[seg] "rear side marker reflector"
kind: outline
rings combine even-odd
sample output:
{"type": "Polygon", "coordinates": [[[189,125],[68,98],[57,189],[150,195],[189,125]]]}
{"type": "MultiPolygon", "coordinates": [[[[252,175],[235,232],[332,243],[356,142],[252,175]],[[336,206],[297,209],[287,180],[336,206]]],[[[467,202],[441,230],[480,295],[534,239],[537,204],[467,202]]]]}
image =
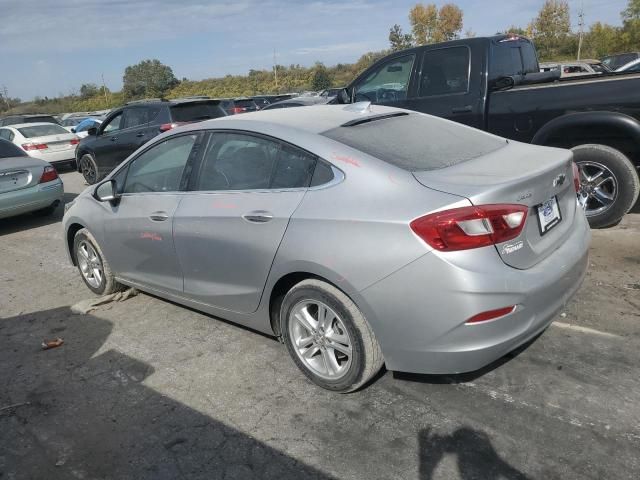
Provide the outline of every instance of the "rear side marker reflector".
{"type": "Polygon", "coordinates": [[[434,213],[419,218],[411,222],[410,226],[414,233],[436,250],[443,251],[457,251],[483,247],[502,243],[513,239],[519,236],[524,227],[528,210],[528,206],[513,204],[494,204],[457,208],[434,213]]]}
{"type": "Polygon", "coordinates": [[[515,311],[516,307],[515,305],[513,306],[505,307],[493,310],[483,312],[473,316],[464,323],[466,324],[476,324],[493,320],[507,315],[515,311]]]}

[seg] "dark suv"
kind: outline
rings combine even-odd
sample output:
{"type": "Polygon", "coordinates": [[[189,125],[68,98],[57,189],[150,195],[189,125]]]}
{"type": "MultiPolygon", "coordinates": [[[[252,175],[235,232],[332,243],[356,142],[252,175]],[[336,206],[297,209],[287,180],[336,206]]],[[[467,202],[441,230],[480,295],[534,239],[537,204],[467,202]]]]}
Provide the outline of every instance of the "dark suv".
{"type": "Polygon", "coordinates": [[[217,100],[198,97],[181,99],[165,100],[156,99],[131,102],[111,111],[101,125],[88,131],[89,135],[81,140],[76,153],[78,171],[82,173],[88,184],[94,184],[109,173],[132,153],[149,140],[161,133],[183,124],[226,116],[226,113],[217,100]]]}
{"type": "Polygon", "coordinates": [[[51,115],[40,114],[33,114],[31,115],[12,115],[0,118],[0,127],[4,126],[15,125],[25,123],[29,123],[44,122],[58,124],[60,123],[51,115]]]}

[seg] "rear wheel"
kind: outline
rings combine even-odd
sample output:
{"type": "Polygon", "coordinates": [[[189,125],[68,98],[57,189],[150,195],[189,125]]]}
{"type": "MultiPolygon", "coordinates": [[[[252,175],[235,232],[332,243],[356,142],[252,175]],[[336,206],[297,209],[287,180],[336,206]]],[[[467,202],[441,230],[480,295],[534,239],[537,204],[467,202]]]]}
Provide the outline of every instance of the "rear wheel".
{"type": "Polygon", "coordinates": [[[362,313],[348,296],[334,286],[320,280],[310,279],[298,283],[287,293],[282,303],[280,317],[284,341],[292,358],[300,370],[317,385],[329,390],[345,393],[356,390],[368,382],[383,366],[383,356],[374,334],[362,313]]]}
{"type": "Polygon", "coordinates": [[[580,173],[581,187],[578,193],[578,200],[584,208],[591,227],[596,228],[606,228],[616,225],[637,201],[640,190],[640,179],[631,161],[621,152],[609,146],[594,144],[577,146],[573,148],[574,160],[578,166],[580,173]]]}
{"type": "Polygon", "coordinates": [[[97,183],[99,179],[97,163],[91,154],[85,154],[80,158],[79,165],[79,170],[82,174],[86,182],[90,185],[97,183]]]}
{"type": "Polygon", "coordinates": [[[76,233],[74,238],[73,255],[83,280],[90,290],[98,295],[107,295],[123,289],[123,286],[116,281],[108,263],[103,254],[96,240],[87,229],[83,228],[76,233]]]}

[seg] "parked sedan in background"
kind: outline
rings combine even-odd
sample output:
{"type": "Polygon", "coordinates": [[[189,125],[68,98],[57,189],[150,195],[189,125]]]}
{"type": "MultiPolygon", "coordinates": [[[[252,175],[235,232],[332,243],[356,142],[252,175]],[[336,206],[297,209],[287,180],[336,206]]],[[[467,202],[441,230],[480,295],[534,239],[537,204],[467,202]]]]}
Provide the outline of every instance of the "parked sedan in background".
{"type": "Polygon", "coordinates": [[[602,59],[602,63],[607,66],[610,70],[615,71],[619,68],[635,60],[640,58],[640,52],[630,52],[626,53],[618,54],[605,57],[602,59]]]}
{"type": "Polygon", "coordinates": [[[54,167],[44,161],[29,156],[22,150],[11,142],[0,139],[0,218],[10,217],[31,212],[41,215],[51,215],[63,199],[63,185],[54,167]]]}
{"type": "Polygon", "coordinates": [[[28,114],[24,115],[11,115],[1,118],[0,119],[0,127],[18,124],[29,123],[41,123],[41,122],[57,124],[59,125],[59,123],[52,115],[40,114],[28,114]]]}
{"type": "Polygon", "coordinates": [[[269,334],[281,336],[295,364],[315,383],[332,391],[349,392],[363,386],[385,365],[391,370],[444,374],[477,370],[540,334],[581,285],[586,271],[590,232],[584,211],[577,205],[578,173],[569,150],[534,146],[511,141],[442,119],[395,108],[363,104],[315,106],[313,116],[303,107],[232,116],[178,128],[155,139],[128,159],[103,182],[78,196],[63,218],[65,246],[88,288],[100,296],[129,285],[269,334]]]}
{"type": "Polygon", "coordinates": [[[608,67],[598,60],[585,59],[580,61],[570,62],[562,62],[558,63],[550,62],[540,64],[540,71],[544,72],[548,71],[559,70],[562,78],[609,73],[612,72],[608,67]]]}
{"type": "Polygon", "coordinates": [[[24,150],[29,156],[41,159],[52,164],[70,164],[75,165],[75,151],[80,139],[74,134],[69,132],[63,127],[57,124],[49,123],[25,123],[0,128],[0,138],[10,141],[24,150]]]}

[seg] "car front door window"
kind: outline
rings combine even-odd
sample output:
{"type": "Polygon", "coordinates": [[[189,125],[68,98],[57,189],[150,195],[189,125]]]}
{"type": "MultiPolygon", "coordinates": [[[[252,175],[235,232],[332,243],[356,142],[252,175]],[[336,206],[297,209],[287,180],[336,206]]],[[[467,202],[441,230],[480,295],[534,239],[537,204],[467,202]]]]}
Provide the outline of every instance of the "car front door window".
{"type": "Polygon", "coordinates": [[[359,84],[354,87],[355,101],[370,101],[376,103],[387,103],[396,101],[405,100],[407,96],[411,74],[415,60],[415,55],[413,54],[392,59],[373,71],[359,84]]]}
{"type": "Polygon", "coordinates": [[[115,132],[121,129],[121,125],[123,116],[122,111],[108,121],[106,123],[101,132],[106,134],[115,132]]]}
{"type": "Polygon", "coordinates": [[[197,138],[197,134],[188,134],[169,138],[158,143],[143,153],[131,162],[125,182],[123,193],[166,192],[175,192],[180,190],[185,167],[197,138]]]}

